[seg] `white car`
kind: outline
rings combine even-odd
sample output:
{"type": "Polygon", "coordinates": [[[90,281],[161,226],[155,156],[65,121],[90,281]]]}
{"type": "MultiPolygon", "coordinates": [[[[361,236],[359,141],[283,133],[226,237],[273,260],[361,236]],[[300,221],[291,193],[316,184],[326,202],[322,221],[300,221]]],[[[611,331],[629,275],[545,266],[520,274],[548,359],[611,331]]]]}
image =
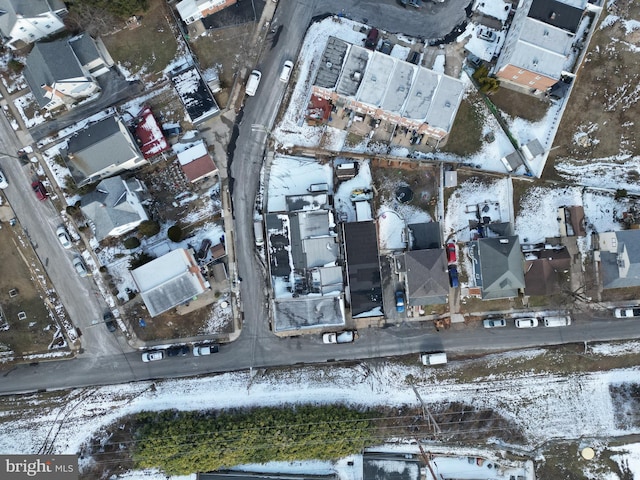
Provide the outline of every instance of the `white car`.
{"type": "Polygon", "coordinates": [[[9,185],[3,172],[0,169],[0,188],[3,189],[7,188],[8,186],[9,185]]]}
{"type": "Polygon", "coordinates": [[[56,231],[56,234],[62,246],[66,249],[70,249],[72,246],[72,244],[68,234],[66,230],[63,226],[59,226],[56,231]]]}
{"type": "Polygon", "coordinates": [[[496,328],[505,327],[506,325],[506,320],[503,318],[488,318],[490,319],[485,319],[483,322],[483,327],[486,328],[496,328]]]}
{"type": "Polygon", "coordinates": [[[281,81],[286,83],[289,79],[294,65],[292,61],[288,60],[284,62],[282,71],[280,77],[281,81]]]}
{"type": "Polygon", "coordinates": [[[336,344],[349,343],[354,342],[357,337],[357,331],[344,331],[342,332],[332,332],[323,334],[322,340],[324,344],[336,344]]]}
{"type": "Polygon", "coordinates": [[[194,346],[193,349],[193,355],[196,356],[203,356],[210,355],[213,353],[217,353],[219,350],[219,346],[214,344],[212,345],[206,345],[194,346]]]}
{"type": "Polygon", "coordinates": [[[536,318],[519,318],[515,320],[515,327],[518,328],[533,328],[538,326],[538,319],[536,318]]]}
{"type": "Polygon", "coordinates": [[[623,307],[621,308],[616,308],[614,312],[615,318],[629,318],[640,317],[640,307],[623,307]]]}
{"type": "Polygon", "coordinates": [[[164,358],[164,352],[160,350],[155,350],[157,351],[152,351],[144,352],[142,355],[142,361],[146,363],[147,362],[151,362],[161,360],[164,358]]]}

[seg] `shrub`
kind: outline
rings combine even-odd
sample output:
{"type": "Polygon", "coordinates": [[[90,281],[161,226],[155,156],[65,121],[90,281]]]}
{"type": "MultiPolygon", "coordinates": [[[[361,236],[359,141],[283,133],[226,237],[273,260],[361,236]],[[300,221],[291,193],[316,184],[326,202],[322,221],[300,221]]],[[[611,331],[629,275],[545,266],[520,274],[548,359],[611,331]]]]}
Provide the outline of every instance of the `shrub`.
{"type": "Polygon", "coordinates": [[[132,270],[137,268],[155,259],[154,257],[144,252],[140,252],[139,254],[133,256],[130,260],[129,265],[129,269],[132,270]]]}
{"type": "Polygon", "coordinates": [[[125,248],[129,249],[130,250],[134,249],[140,246],[140,241],[137,237],[133,236],[135,237],[130,237],[124,240],[123,244],[125,248]]]}
{"type": "Polygon", "coordinates": [[[628,193],[626,189],[617,189],[615,192],[614,199],[618,200],[618,199],[627,197],[628,195],[628,193]]]}
{"type": "Polygon", "coordinates": [[[12,72],[19,73],[24,69],[24,65],[20,62],[18,60],[12,59],[8,61],[8,67],[12,72]]]}
{"type": "Polygon", "coordinates": [[[141,223],[138,228],[138,232],[146,237],[150,237],[156,235],[160,230],[160,226],[157,222],[150,220],[146,220],[141,223]]]}
{"type": "Polygon", "coordinates": [[[172,242],[176,242],[176,243],[181,241],[183,237],[183,233],[180,226],[176,225],[174,225],[168,229],[168,237],[172,242]]]}

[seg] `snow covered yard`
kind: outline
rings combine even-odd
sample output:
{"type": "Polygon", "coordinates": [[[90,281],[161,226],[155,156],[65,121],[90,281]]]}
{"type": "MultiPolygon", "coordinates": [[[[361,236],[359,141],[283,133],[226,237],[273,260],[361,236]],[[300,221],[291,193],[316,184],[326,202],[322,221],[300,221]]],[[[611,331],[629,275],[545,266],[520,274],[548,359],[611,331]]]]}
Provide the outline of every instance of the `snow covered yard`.
{"type": "MultiPolygon", "coordinates": [[[[491,355],[484,360],[452,361],[443,369],[429,369],[416,365],[404,365],[391,362],[363,362],[352,367],[328,366],[264,371],[261,375],[239,372],[194,379],[171,380],[92,388],[42,396],[37,394],[7,398],[2,410],[3,434],[0,438],[0,451],[4,453],[34,452],[46,442],[53,443],[53,453],[76,453],[95,435],[99,438],[102,429],[122,417],[142,410],[153,411],[175,408],[183,410],[220,409],[259,406],[279,406],[294,403],[342,403],[355,406],[418,406],[418,401],[407,379],[414,383],[425,402],[434,407],[454,401],[478,409],[490,409],[504,417],[512,427],[521,431],[527,441],[516,447],[531,452],[553,439],[575,440],[582,444],[601,445],[596,451],[601,451],[617,436],[640,433],[640,422],[623,422],[616,412],[620,407],[611,392],[613,386],[640,384],[640,371],[636,366],[603,371],[589,370],[601,362],[620,365],[637,363],[637,341],[616,345],[606,344],[594,345],[587,354],[588,358],[574,374],[557,375],[567,360],[577,358],[569,351],[548,352],[542,349],[491,355]],[[180,405],[175,404],[175,391],[182,392],[180,405]],[[546,370],[531,370],[535,366],[547,366],[546,370]],[[601,438],[599,442],[589,442],[588,438],[601,438]]],[[[630,458],[638,455],[634,446],[630,458]]],[[[608,479],[622,478],[611,474],[608,479]]],[[[637,463],[630,462],[630,467],[636,468],[637,463]]],[[[624,447],[616,455],[624,455],[624,447]]]]}

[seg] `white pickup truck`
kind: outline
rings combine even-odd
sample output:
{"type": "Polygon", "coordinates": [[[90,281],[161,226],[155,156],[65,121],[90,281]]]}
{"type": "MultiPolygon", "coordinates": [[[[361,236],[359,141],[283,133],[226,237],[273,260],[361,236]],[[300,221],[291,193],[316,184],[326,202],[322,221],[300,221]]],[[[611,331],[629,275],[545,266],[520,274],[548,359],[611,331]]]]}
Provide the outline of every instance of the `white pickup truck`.
{"type": "Polygon", "coordinates": [[[358,337],[357,331],[344,331],[342,332],[332,332],[323,334],[322,340],[324,344],[335,344],[352,343],[358,337]]]}

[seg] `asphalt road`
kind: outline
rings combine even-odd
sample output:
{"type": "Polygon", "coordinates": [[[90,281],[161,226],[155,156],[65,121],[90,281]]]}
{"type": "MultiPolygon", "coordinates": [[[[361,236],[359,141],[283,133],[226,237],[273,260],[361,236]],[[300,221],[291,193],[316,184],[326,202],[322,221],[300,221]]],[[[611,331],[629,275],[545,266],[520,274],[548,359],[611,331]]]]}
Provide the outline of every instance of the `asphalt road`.
{"type": "MultiPolygon", "coordinates": [[[[220,352],[209,357],[181,357],[143,364],[139,352],[128,351],[120,336],[109,335],[100,323],[94,325],[102,310],[90,279],[81,279],[71,273],[70,254],[62,249],[52,234],[60,220],[49,202],[38,202],[30,189],[30,172],[14,160],[0,159],[11,184],[6,192],[20,219],[38,244],[37,250],[41,258],[49,258],[49,272],[71,317],[83,328],[85,353],[72,360],[0,368],[0,393],[5,394],[74,387],[123,383],[142,380],[188,376],[205,373],[333,361],[363,359],[444,350],[452,357],[475,353],[588,341],[638,338],[637,320],[616,320],[606,312],[600,315],[574,314],[574,324],[568,327],[519,330],[511,325],[505,328],[489,330],[476,326],[461,326],[437,333],[432,324],[406,323],[383,329],[372,328],[360,331],[360,338],[353,344],[323,345],[319,336],[304,336],[286,339],[275,337],[269,330],[266,291],[267,281],[256,257],[253,235],[254,202],[268,134],[286,86],[278,79],[283,60],[295,58],[312,17],[328,12],[344,13],[357,19],[366,17],[370,24],[392,31],[400,31],[415,35],[444,35],[457,24],[466,1],[449,0],[444,8],[437,5],[419,11],[405,10],[388,0],[379,2],[295,1],[280,1],[273,24],[282,26],[275,46],[265,45],[258,66],[263,75],[256,97],[247,98],[231,167],[237,254],[244,321],[241,337],[231,344],[221,346],[220,352]],[[440,8],[437,15],[430,14],[428,10],[440,8]],[[450,18],[445,15],[446,8],[452,9],[450,18]]],[[[19,147],[6,121],[2,117],[0,147],[5,152],[15,152],[19,147]]]]}

